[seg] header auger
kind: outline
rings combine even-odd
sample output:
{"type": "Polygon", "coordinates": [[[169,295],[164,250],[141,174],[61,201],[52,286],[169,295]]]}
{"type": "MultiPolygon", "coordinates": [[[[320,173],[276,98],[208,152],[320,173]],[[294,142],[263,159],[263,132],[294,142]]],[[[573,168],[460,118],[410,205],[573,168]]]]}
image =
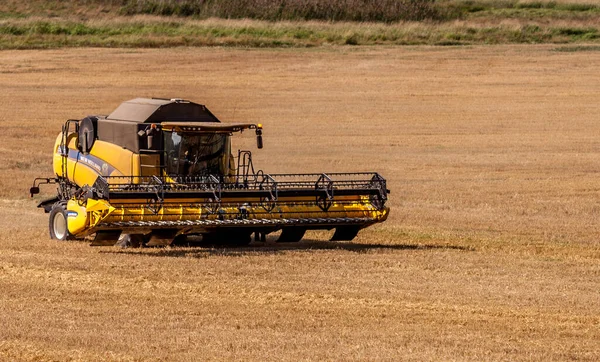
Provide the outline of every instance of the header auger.
{"type": "Polygon", "coordinates": [[[249,123],[221,123],[205,106],[180,99],[149,99],[138,98],[123,103],[108,116],[89,116],[79,120],[67,120],[56,140],[53,151],[54,178],[36,178],[30,191],[32,195],[39,192],[39,184],[57,184],[57,195],[38,204],[49,214],[50,238],[64,240],[93,236],[92,245],[113,245],[118,241],[131,246],[167,245],[188,235],[202,235],[202,240],[229,245],[247,245],[253,233],[258,240],[264,241],[267,234],[282,230],[278,242],[298,242],[309,229],[336,229],[331,240],[352,240],[361,229],[386,220],[390,209],[385,205],[389,191],[385,179],[377,173],[269,174],[254,168],[250,151],[238,151],[235,158],[231,151],[231,138],[233,134],[247,130],[255,130],[258,148],[263,148],[262,125],[249,123]]]}

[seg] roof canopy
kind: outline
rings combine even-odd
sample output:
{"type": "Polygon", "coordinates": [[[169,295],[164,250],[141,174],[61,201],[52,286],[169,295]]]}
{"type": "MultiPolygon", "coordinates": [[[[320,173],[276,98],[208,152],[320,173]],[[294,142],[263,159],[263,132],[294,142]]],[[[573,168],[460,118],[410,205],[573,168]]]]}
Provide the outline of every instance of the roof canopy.
{"type": "Polygon", "coordinates": [[[138,98],[124,102],[107,117],[107,119],[140,123],[159,123],[168,121],[173,122],[221,122],[203,105],[180,99],[138,98]]]}

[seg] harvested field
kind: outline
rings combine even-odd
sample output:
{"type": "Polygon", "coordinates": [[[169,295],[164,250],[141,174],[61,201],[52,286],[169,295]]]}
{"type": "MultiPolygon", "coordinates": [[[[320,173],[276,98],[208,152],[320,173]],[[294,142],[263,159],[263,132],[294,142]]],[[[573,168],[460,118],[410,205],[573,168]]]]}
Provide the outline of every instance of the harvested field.
{"type": "MultiPolygon", "coordinates": [[[[208,48],[135,49],[74,49],[0,52],[0,127],[0,307],[0,360],[179,360],[210,359],[275,360],[323,359],[346,360],[600,360],[600,198],[599,47],[582,45],[506,46],[459,47],[376,47],[260,50],[208,48]],[[363,231],[353,243],[326,243],[327,235],[315,233],[298,245],[258,244],[238,249],[184,248],[122,249],[48,240],[47,217],[26,194],[34,177],[51,175],[51,147],[65,119],[112,111],[121,101],[139,96],[180,97],[204,103],[225,121],[253,121],[265,124],[265,149],[255,153],[255,163],[267,172],[380,171],[389,181],[392,213],[388,222],[363,231]]],[[[249,135],[237,144],[242,148],[253,147],[254,138],[249,135]]]]}

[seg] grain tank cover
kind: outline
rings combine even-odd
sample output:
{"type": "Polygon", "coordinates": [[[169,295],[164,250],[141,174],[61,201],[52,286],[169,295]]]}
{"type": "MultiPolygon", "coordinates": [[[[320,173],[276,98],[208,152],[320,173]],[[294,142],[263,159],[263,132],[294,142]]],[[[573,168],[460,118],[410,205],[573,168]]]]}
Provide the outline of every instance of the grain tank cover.
{"type": "Polygon", "coordinates": [[[141,98],[137,98],[124,102],[106,117],[98,117],[97,124],[97,139],[117,145],[137,153],[148,147],[147,140],[143,133],[150,127],[149,123],[175,122],[182,123],[219,123],[220,121],[203,105],[180,99],[141,98]]]}
{"type": "Polygon", "coordinates": [[[140,123],[159,123],[167,121],[174,122],[221,122],[203,105],[180,99],[141,98],[137,98],[124,102],[106,118],[110,120],[125,121],[140,123]]]}

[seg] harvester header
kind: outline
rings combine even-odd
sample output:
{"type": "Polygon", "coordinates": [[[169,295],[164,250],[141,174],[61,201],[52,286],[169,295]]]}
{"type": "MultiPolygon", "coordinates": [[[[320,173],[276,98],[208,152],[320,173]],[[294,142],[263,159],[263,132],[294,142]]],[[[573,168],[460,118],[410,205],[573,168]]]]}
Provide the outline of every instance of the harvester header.
{"type": "Polygon", "coordinates": [[[386,220],[390,209],[385,205],[389,191],[384,178],[377,173],[270,174],[254,168],[251,151],[238,150],[235,157],[231,150],[231,136],[245,130],[254,130],[259,150],[263,145],[262,124],[246,123],[222,123],[203,105],[179,99],[149,99],[139,98],[123,103],[108,116],[88,116],[80,120],[68,120],[57,137],[53,151],[54,178],[37,178],[30,191],[32,195],[39,192],[39,184],[58,184],[56,196],[41,202],[37,205],[50,214],[49,229],[51,238],[62,240],[93,236],[92,245],[111,245],[120,240],[122,245],[136,246],[149,245],[167,245],[191,235],[201,235],[203,240],[231,245],[244,245],[250,243],[252,233],[257,240],[264,241],[267,234],[281,230],[280,242],[297,242],[310,229],[336,229],[331,240],[352,240],[362,228],[386,220]]]}

